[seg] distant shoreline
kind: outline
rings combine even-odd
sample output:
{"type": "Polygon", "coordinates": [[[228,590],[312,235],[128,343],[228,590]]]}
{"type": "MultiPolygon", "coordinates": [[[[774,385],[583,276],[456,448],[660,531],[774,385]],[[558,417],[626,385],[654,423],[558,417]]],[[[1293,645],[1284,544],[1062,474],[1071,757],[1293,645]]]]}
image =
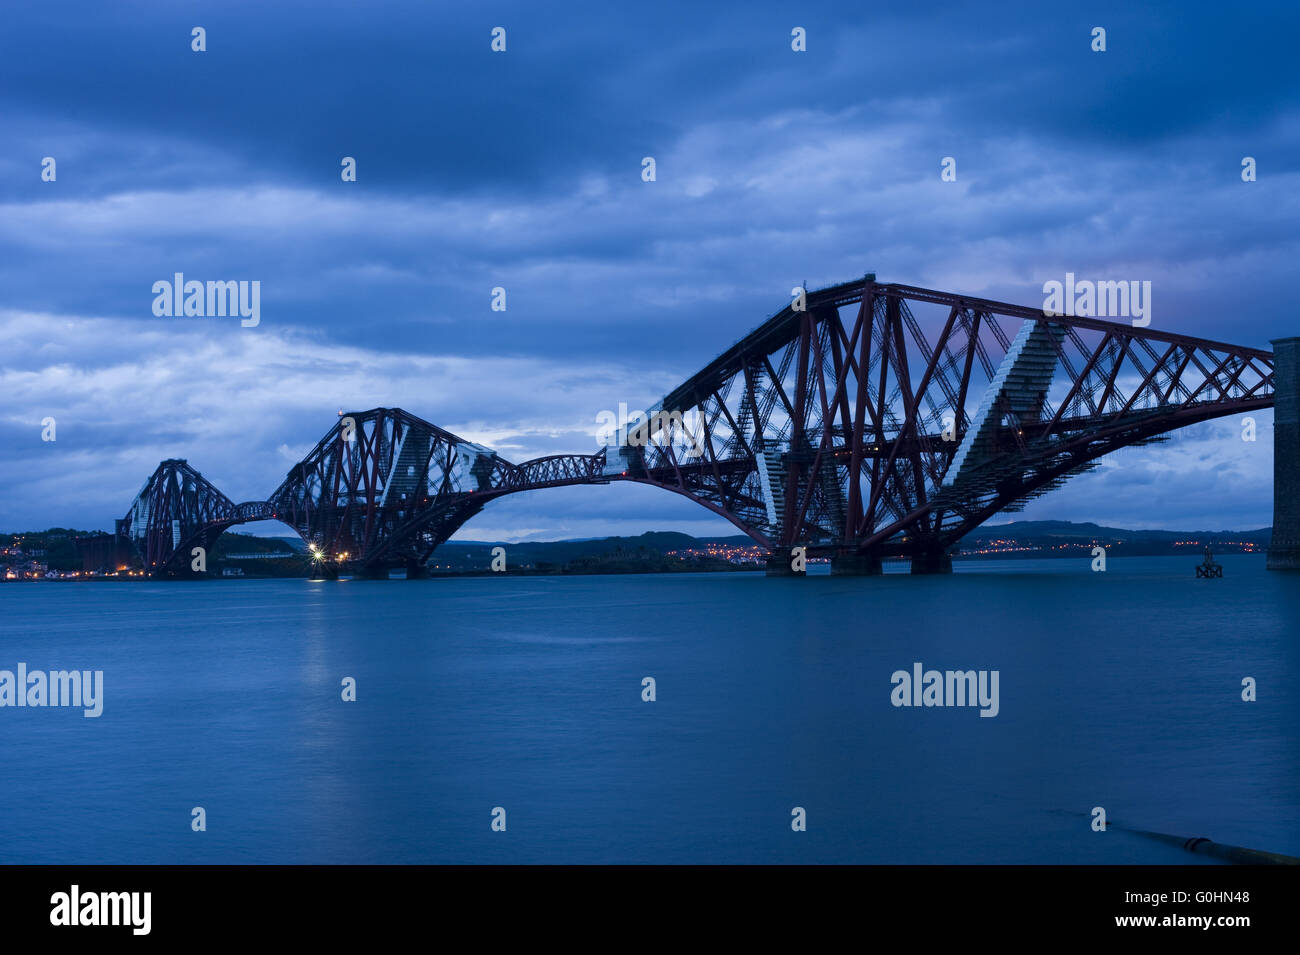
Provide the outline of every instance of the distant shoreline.
{"type": "MultiPolygon", "coordinates": [[[[520,542],[448,541],[437,548],[425,569],[427,577],[500,576],[582,576],[714,572],[763,572],[770,553],[747,536],[700,538],[677,532],[647,532],[639,536],[520,542]],[[498,553],[505,553],[505,570],[492,570],[498,553]]],[[[952,557],[955,562],[998,561],[1022,559],[1091,559],[1097,547],[1105,548],[1107,557],[1182,557],[1199,561],[1207,545],[1217,554],[1265,554],[1272,536],[1270,527],[1247,531],[1197,531],[1131,530],[1059,521],[1023,521],[978,528],[964,539],[952,557]]],[[[0,582],[151,579],[144,575],[132,545],[96,532],[59,529],[0,536],[0,582]]],[[[281,579],[310,578],[314,566],[303,542],[293,537],[257,537],[228,531],[207,552],[205,579],[281,579]]],[[[334,565],[343,576],[350,576],[346,565],[334,565]]],[[[907,557],[885,557],[884,562],[907,561],[907,557]]]]}
{"type": "MultiPolygon", "coordinates": [[[[763,574],[766,566],[750,564],[711,567],[687,566],[671,569],[621,567],[607,570],[551,568],[547,569],[523,568],[498,571],[475,569],[460,571],[433,571],[415,579],[422,580],[449,580],[473,578],[580,577],[730,573],[763,574]]],[[[138,574],[131,576],[112,574],[85,574],[47,578],[0,579],[0,584],[50,584],[159,582],[155,579],[138,574]]],[[[280,580],[324,581],[329,580],[385,580],[380,577],[370,578],[344,572],[333,578],[313,577],[307,574],[257,575],[234,575],[212,574],[184,579],[196,582],[238,582],[280,580]]],[[[998,563],[1019,560],[1088,560],[1085,554],[1046,553],[1000,553],[992,555],[953,555],[954,564],[998,563]]],[[[1182,559],[1191,567],[1200,553],[1110,553],[1107,559],[1141,558],[1182,559]]],[[[889,557],[882,560],[885,565],[907,565],[911,559],[904,557],[889,557]]],[[[1264,550],[1230,552],[1225,556],[1267,556],[1264,550]]],[[[829,563],[830,558],[808,558],[809,565],[829,563]]],[[[406,579],[400,570],[394,569],[388,580],[406,579]]]]}

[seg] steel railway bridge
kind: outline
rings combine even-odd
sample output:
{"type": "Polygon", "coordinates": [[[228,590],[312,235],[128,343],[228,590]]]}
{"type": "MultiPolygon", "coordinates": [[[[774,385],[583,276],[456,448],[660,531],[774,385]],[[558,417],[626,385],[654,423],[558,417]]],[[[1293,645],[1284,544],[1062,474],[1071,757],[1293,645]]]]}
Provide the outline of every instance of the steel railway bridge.
{"type": "MultiPolygon", "coordinates": [[[[234,503],[184,460],[164,460],[146,482],[116,530],[133,542],[150,576],[189,576],[193,547],[209,548],[222,531],[246,521],[282,520],[310,544],[325,572],[383,576],[397,566],[418,577],[436,548],[489,502],[506,494],[558,486],[632,481],[680,493],[725,518],[773,554],[769,573],[789,572],[792,548],[831,558],[833,573],[878,574],[883,556],[910,556],[914,573],[951,570],[950,553],[963,536],[998,512],[1016,510],[1119,448],[1164,440],[1173,429],[1222,416],[1255,412],[1275,405],[1275,353],[1102,319],[1044,314],[1043,310],[926,289],[878,282],[871,276],[805,294],[734,344],[594,454],[554,455],[517,464],[398,408],[341,414],[338,421],[265,501],[234,503]]],[[[1275,341],[1287,369],[1277,415],[1277,468],[1295,497],[1297,338],[1275,341]]],[[[1300,566],[1296,516],[1277,519],[1269,566],[1300,566]]]]}

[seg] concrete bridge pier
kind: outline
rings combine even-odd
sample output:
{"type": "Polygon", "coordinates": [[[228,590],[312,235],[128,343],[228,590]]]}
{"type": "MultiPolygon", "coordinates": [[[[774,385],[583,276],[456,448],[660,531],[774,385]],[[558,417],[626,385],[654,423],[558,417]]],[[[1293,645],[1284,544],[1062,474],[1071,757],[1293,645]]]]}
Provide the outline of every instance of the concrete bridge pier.
{"type": "Polygon", "coordinates": [[[430,575],[427,566],[418,560],[411,559],[406,561],[406,579],[410,580],[425,579],[430,575]]]}
{"type": "Polygon", "coordinates": [[[766,564],[766,575],[770,577],[806,577],[806,570],[795,571],[792,566],[793,558],[786,553],[777,553],[768,558],[766,564]]]}
{"type": "Polygon", "coordinates": [[[1272,340],[1274,352],[1275,429],[1274,436],[1274,511],[1272,533],[1266,567],[1271,570],[1300,570],[1300,336],[1272,340]]]}
{"type": "Polygon", "coordinates": [[[870,554],[849,554],[832,557],[831,564],[831,576],[875,576],[883,573],[881,560],[879,556],[870,554]]]}
{"type": "Polygon", "coordinates": [[[928,549],[912,555],[910,574],[952,574],[952,560],[950,554],[942,549],[928,549]]]}

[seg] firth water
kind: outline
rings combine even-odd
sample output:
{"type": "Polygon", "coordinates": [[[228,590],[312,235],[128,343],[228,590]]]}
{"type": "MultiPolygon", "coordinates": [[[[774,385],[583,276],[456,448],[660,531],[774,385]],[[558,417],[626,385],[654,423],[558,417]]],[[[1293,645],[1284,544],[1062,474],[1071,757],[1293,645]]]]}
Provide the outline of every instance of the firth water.
{"type": "Polygon", "coordinates": [[[1300,856],[1300,590],[1291,576],[1266,572],[1262,556],[1227,557],[1223,580],[1196,580],[1190,558],[1115,558],[1098,574],[1087,559],[960,563],[952,576],[837,578],[778,579],[752,573],[312,582],[306,580],[12,584],[0,587],[0,667],[102,671],[102,714],[94,720],[71,708],[0,707],[0,861],[12,863],[823,862],[938,863],[1196,863],[1202,858],[1121,829],[1093,832],[1090,813],[1100,805],[1115,824],[1300,856]],[[926,670],[998,674],[997,716],[982,719],[979,706],[893,705],[891,676],[920,662],[926,670]],[[654,702],[643,700],[643,678],[655,679],[654,702]],[[1242,700],[1244,679],[1256,681],[1255,701],[1242,700]],[[355,702],[343,700],[346,679],[355,680],[355,702]],[[190,824],[201,806],[207,829],[190,824]],[[802,808],[806,831],[790,825],[802,808]]]}

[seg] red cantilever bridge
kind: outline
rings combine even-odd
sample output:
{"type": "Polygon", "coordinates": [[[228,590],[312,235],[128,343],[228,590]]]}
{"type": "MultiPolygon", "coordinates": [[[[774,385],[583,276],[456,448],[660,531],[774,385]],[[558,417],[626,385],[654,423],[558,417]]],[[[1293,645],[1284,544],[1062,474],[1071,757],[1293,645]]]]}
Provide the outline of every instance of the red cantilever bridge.
{"type": "Polygon", "coordinates": [[[401,564],[417,574],[438,546],[490,501],[503,495],[554,486],[633,481],[680,493],[724,517],[776,555],[772,567],[784,565],[793,546],[805,546],[809,556],[831,556],[836,573],[874,573],[884,556],[910,556],[917,573],[950,570],[949,551],[963,536],[999,511],[1015,510],[1121,447],[1157,441],[1174,429],[1224,415],[1255,411],[1274,404],[1274,353],[1101,319],[1045,314],[1042,310],[927,289],[880,283],[871,276],[809,293],[803,303],[782,309],[665,397],[649,416],[594,454],[551,456],[516,464],[398,408],[345,414],[266,501],[235,504],[183,460],[165,460],[148,480],[117,529],[134,542],[150,575],[185,576],[193,546],[208,546],[227,528],[246,521],[277,519],[292,527],[333,566],[376,575],[401,564]]]}

